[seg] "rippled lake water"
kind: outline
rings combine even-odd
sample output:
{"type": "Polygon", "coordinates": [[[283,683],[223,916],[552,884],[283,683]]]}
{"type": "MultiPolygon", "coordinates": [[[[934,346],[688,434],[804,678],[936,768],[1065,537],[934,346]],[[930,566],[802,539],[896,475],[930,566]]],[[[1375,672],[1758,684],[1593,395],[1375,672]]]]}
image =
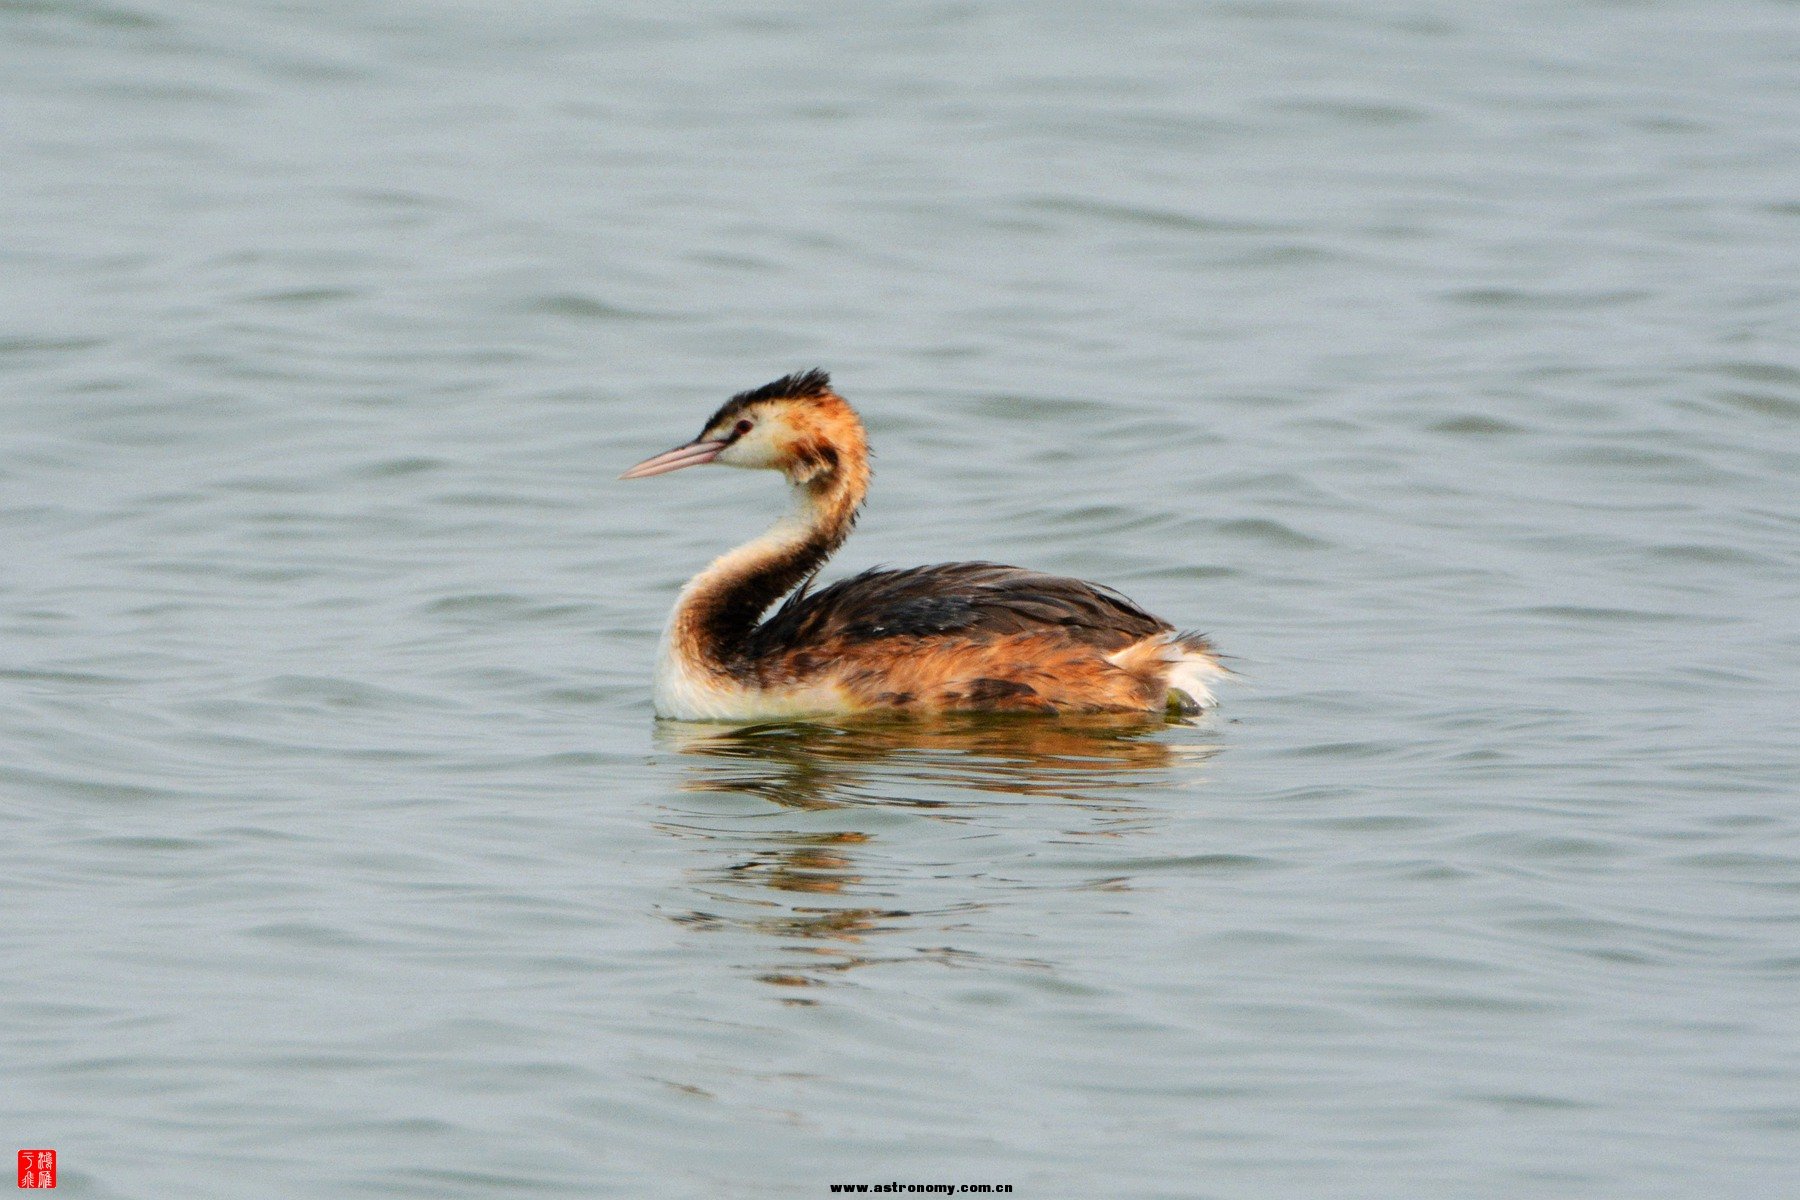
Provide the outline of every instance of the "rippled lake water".
{"type": "Polygon", "coordinates": [[[1770,0],[1517,3],[722,3],[707,5],[3,0],[0,4],[0,848],[5,919],[0,1124],[13,1146],[57,1148],[66,1195],[104,1197],[823,1197],[832,1182],[991,1183],[1034,1197],[1771,1197],[1791,1190],[1799,1131],[1800,302],[1800,9],[1770,0]],[[654,640],[680,581],[778,508],[772,479],[718,470],[619,484],[619,469],[686,436],[727,393],[819,364],[865,412],[879,456],[873,504],[835,569],[982,557],[1101,579],[1219,642],[1242,675],[1203,724],[657,725],[648,706],[654,640]]]}

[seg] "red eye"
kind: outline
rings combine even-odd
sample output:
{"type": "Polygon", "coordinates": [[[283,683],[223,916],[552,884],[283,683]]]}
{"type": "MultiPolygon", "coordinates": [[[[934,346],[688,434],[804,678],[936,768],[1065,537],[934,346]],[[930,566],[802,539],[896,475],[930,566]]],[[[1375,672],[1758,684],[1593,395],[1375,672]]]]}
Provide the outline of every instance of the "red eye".
{"type": "Polygon", "coordinates": [[[738,421],[734,429],[734,435],[740,437],[749,432],[753,427],[753,422],[746,419],[738,421]]]}

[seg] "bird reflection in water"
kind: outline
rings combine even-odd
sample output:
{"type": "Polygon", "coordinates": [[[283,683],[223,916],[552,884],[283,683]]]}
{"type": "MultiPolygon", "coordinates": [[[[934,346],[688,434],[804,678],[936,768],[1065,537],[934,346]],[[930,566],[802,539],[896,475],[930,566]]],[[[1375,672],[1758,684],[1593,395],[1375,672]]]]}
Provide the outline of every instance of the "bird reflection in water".
{"type": "MultiPolygon", "coordinates": [[[[980,913],[1029,886],[991,873],[992,839],[1128,837],[1155,827],[1159,809],[1133,793],[1191,785],[1216,745],[1177,739],[1165,721],[1113,716],[1045,721],[1029,717],[968,715],[921,720],[723,725],[664,722],[657,731],[659,744],[684,756],[684,792],[757,798],[776,808],[685,810],[661,824],[667,833],[693,840],[711,861],[690,873],[701,904],[675,918],[694,927],[752,933],[780,944],[779,960],[754,967],[758,979],[783,988],[817,987],[853,969],[883,962],[929,961],[960,967],[994,962],[990,957],[940,944],[901,945],[907,932],[933,940],[978,926],[980,913]],[[982,856],[966,863],[943,863],[944,838],[910,836],[899,813],[973,827],[948,845],[984,838],[982,856]]],[[[1104,878],[1085,881],[1086,888],[1124,887],[1104,878]]],[[[1012,965],[1051,966],[1013,958],[1012,965]]],[[[813,1002],[789,992],[788,1003],[813,1002]]]]}

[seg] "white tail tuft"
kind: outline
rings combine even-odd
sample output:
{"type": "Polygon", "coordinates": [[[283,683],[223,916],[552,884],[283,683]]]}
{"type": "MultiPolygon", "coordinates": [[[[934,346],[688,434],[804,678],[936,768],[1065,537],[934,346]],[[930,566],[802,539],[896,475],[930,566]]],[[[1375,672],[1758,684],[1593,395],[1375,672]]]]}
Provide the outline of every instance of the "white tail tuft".
{"type": "Polygon", "coordinates": [[[1184,693],[1199,708],[1209,708],[1217,704],[1210,683],[1230,673],[1209,653],[1188,648],[1173,642],[1169,648],[1173,653],[1168,660],[1172,663],[1167,682],[1171,691],[1184,693]]]}
{"type": "Polygon", "coordinates": [[[1211,686],[1212,681],[1231,674],[1217,660],[1203,637],[1170,632],[1139,641],[1107,657],[1112,664],[1148,680],[1160,677],[1176,707],[1187,712],[1215,706],[1216,702],[1211,686]]]}

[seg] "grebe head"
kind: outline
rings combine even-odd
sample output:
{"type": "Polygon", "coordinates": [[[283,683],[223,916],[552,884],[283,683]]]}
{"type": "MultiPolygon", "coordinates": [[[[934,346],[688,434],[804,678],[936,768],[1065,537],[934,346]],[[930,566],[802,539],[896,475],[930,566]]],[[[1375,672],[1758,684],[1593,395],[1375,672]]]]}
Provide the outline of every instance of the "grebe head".
{"type": "Polygon", "coordinates": [[[850,460],[860,464],[867,456],[866,438],[860,420],[847,403],[832,390],[828,374],[816,369],[787,376],[730,398],[708,421],[697,439],[640,462],[620,476],[621,480],[641,478],[710,463],[746,468],[782,470],[794,484],[815,484],[838,473],[850,460]]]}

